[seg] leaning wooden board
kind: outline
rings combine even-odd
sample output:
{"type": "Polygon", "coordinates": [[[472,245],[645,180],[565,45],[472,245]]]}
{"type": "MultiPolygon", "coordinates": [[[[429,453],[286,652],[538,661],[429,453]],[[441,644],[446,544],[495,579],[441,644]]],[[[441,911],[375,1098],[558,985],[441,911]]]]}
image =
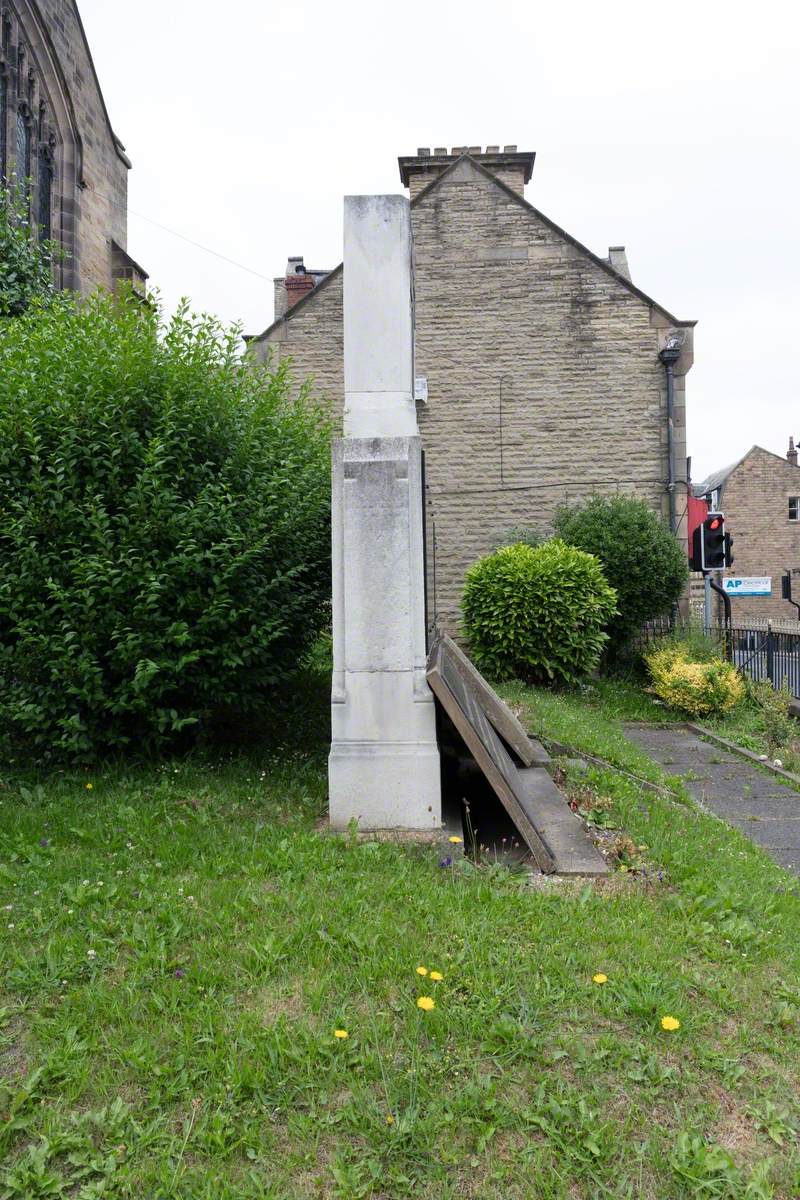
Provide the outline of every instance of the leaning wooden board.
{"type": "Polygon", "coordinates": [[[544,873],[581,874],[602,874],[607,872],[606,864],[546,772],[541,767],[518,770],[508,751],[483,710],[478,693],[473,689],[443,640],[439,640],[432,649],[428,664],[427,678],[432,690],[528,846],[538,866],[544,873]]]}
{"type": "Polygon", "coordinates": [[[471,661],[448,635],[441,633],[440,638],[446,655],[464,678],[466,684],[474,691],[476,699],[496,730],[507,744],[517,755],[524,766],[541,766],[549,761],[549,756],[538,741],[531,739],[517,718],[483,677],[471,661]]]}

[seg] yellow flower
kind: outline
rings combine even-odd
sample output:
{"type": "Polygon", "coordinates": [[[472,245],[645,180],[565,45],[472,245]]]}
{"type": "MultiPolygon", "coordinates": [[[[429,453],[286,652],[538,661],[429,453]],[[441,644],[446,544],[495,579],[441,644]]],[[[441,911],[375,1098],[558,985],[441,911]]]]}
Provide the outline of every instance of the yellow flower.
{"type": "Polygon", "coordinates": [[[433,981],[438,982],[443,980],[443,975],[439,972],[435,970],[430,972],[430,979],[433,981]]]}
{"type": "Polygon", "coordinates": [[[424,1011],[428,1012],[434,1009],[435,1005],[435,1001],[430,996],[420,996],[417,1000],[417,1006],[424,1011]]]}
{"type": "Polygon", "coordinates": [[[595,984],[602,985],[606,983],[608,979],[607,975],[603,973],[598,973],[592,976],[592,980],[595,984]]]}
{"type": "Polygon", "coordinates": [[[455,836],[449,836],[448,841],[452,844],[461,844],[463,840],[461,837],[455,836]]]}
{"type": "Polygon", "coordinates": [[[342,1040],[347,1039],[349,1035],[347,1030],[342,1029],[336,1029],[334,1032],[334,1036],[338,1039],[342,1040]]]}
{"type": "Polygon", "coordinates": [[[668,1031],[677,1031],[680,1027],[680,1021],[672,1016],[668,1015],[661,1018],[661,1028],[668,1031]]]}
{"type": "Polygon", "coordinates": [[[389,1114],[386,1118],[386,1125],[390,1125],[394,1124],[394,1119],[393,1115],[389,1114]]]}
{"type": "Polygon", "coordinates": [[[416,968],[416,973],[421,976],[426,976],[428,973],[427,967],[421,965],[416,968]]]}
{"type": "Polygon", "coordinates": [[[91,782],[87,782],[85,786],[87,791],[89,791],[93,790],[93,785],[91,782]]]}

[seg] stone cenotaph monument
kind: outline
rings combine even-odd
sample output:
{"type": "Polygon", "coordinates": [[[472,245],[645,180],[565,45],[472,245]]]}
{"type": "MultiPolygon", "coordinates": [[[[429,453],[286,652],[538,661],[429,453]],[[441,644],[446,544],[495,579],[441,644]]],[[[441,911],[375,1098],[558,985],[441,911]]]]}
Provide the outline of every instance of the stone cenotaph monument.
{"type": "Polygon", "coordinates": [[[330,824],[343,829],[353,820],[363,829],[436,830],[442,825],[440,768],[434,698],[426,679],[426,658],[422,454],[413,390],[413,297],[410,208],[405,196],[346,196],[344,206],[344,436],[334,442],[332,505],[333,619],[332,742],[329,761],[330,824]]]}

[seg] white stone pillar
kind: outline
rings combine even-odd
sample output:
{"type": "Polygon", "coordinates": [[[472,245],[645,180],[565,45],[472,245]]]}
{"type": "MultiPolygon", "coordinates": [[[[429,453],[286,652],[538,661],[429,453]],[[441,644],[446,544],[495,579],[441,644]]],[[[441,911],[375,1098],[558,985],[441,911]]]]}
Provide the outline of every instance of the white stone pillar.
{"type": "Polygon", "coordinates": [[[433,696],[426,681],[421,448],[413,396],[413,314],[410,213],[408,200],[401,196],[345,197],[344,271],[345,437],[333,443],[333,630],[332,743],[329,764],[330,823],[344,829],[354,818],[362,829],[435,829],[441,826],[440,769],[433,696]]]}

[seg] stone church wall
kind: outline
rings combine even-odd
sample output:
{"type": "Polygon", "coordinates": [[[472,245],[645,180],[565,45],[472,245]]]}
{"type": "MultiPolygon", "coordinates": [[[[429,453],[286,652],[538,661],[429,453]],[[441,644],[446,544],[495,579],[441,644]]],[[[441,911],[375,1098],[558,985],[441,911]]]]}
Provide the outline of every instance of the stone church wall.
{"type": "MultiPolygon", "coordinates": [[[[24,47],[26,77],[30,69],[34,88],[31,118],[34,133],[32,165],[37,166],[39,145],[50,130],[53,134],[52,235],[60,240],[69,256],[61,268],[61,284],[87,293],[99,286],[112,288],[115,280],[112,241],[124,250],[127,246],[127,174],[131,165],[111,128],[74,0],[0,0],[0,5],[12,31],[6,70],[13,82],[9,110],[9,167],[14,168],[11,127],[20,98],[16,72],[19,45],[24,47]],[[39,119],[42,102],[44,106],[44,120],[39,119]]],[[[33,211],[38,212],[37,184],[34,168],[33,211]]]]}

